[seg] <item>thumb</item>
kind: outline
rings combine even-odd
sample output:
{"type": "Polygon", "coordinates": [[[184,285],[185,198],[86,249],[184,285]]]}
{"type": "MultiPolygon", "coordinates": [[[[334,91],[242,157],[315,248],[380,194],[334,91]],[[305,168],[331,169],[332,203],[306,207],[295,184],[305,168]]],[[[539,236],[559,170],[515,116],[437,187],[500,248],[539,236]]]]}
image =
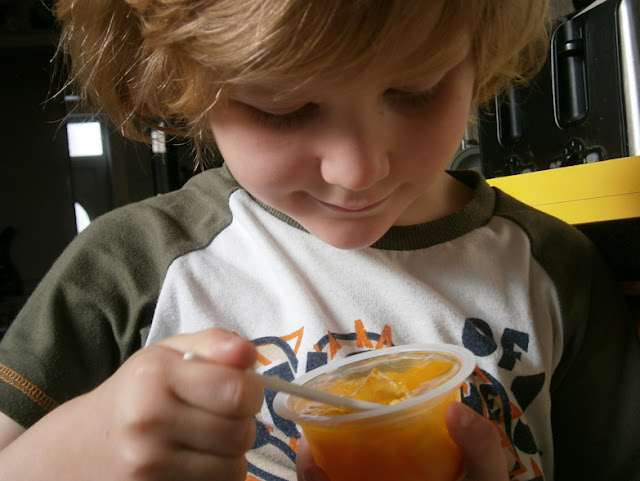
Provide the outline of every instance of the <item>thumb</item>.
{"type": "Polygon", "coordinates": [[[297,478],[298,481],[330,481],[325,472],[316,465],[304,436],[302,436],[298,444],[297,457],[296,455],[297,478]]]}
{"type": "Polygon", "coordinates": [[[171,348],[182,353],[189,353],[197,357],[213,362],[242,369],[246,369],[252,366],[257,356],[257,351],[251,342],[247,341],[236,334],[219,328],[210,328],[195,333],[181,334],[164,339],[155,343],[155,345],[171,348]]]}
{"type": "Polygon", "coordinates": [[[467,472],[467,479],[475,481],[508,481],[508,471],[506,459],[502,448],[501,439],[497,429],[493,423],[462,403],[453,402],[447,407],[446,418],[447,426],[452,439],[458,444],[461,449],[467,472]]]}

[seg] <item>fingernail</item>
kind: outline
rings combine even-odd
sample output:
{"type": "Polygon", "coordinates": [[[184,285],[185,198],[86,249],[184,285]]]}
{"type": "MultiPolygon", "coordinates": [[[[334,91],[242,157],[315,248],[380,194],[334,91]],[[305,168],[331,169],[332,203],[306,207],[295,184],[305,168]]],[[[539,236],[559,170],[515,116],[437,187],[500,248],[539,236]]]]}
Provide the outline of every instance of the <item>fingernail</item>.
{"type": "Polygon", "coordinates": [[[219,352],[225,352],[232,351],[237,346],[238,342],[238,338],[233,336],[229,336],[228,338],[222,339],[215,344],[215,349],[219,352]]]}

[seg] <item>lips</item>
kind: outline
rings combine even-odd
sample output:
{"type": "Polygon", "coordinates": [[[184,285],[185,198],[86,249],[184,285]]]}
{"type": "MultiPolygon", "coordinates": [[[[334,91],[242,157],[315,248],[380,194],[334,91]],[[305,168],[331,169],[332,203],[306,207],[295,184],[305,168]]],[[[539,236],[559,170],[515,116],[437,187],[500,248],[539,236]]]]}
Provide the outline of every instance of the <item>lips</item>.
{"type": "Polygon", "coordinates": [[[385,197],[384,199],[371,203],[365,203],[358,205],[354,203],[349,205],[345,204],[341,205],[325,202],[318,199],[319,203],[329,209],[337,212],[348,213],[363,213],[371,211],[375,209],[383,204],[387,201],[388,197],[385,197]]]}

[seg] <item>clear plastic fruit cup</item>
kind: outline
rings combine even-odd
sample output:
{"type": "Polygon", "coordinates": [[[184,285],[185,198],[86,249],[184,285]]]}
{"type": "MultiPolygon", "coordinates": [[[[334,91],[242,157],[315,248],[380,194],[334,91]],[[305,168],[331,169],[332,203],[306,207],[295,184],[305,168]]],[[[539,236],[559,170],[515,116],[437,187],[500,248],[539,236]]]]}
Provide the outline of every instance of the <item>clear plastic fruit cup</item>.
{"type": "Polygon", "coordinates": [[[475,358],[471,352],[462,347],[445,344],[415,344],[370,351],[329,363],[298,378],[294,382],[348,397],[380,403],[381,408],[357,412],[350,412],[279,392],[274,401],[274,408],[277,414],[296,423],[301,427],[315,461],[327,474],[332,481],[353,481],[361,478],[370,481],[456,481],[464,475],[460,450],[450,437],[445,422],[446,407],[451,401],[460,401],[460,387],[475,367],[475,358]]]}

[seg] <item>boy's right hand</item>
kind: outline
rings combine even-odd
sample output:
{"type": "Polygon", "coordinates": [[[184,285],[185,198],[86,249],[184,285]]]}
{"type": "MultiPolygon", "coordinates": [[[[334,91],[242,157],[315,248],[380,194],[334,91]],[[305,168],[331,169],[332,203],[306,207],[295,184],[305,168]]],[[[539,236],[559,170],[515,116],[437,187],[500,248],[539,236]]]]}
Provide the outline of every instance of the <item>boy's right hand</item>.
{"type": "Polygon", "coordinates": [[[255,346],[236,335],[222,330],[211,329],[198,333],[172,337],[141,350],[128,359],[114,375],[93,391],[63,404],[32,427],[0,453],[0,477],[4,480],[58,479],[73,480],[102,479],[125,481],[161,480],[208,481],[223,480],[228,481],[245,480],[247,466],[244,455],[254,443],[255,435],[254,414],[261,410],[263,391],[259,383],[244,371],[252,366],[256,358],[255,346]],[[184,361],[183,354],[188,350],[203,360],[184,361]]]}

